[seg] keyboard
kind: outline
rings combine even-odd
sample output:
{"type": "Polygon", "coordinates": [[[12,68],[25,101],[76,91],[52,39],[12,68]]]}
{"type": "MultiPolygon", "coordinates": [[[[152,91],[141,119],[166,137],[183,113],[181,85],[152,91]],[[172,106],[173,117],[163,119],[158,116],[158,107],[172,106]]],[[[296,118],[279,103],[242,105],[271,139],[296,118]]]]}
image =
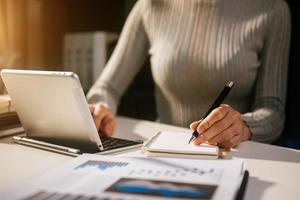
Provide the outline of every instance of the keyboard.
{"type": "Polygon", "coordinates": [[[123,147],[135,145],[144,143],[140,141],[135,141],[123,139],[119,138],[107,137],[100,135],[100,137],[104,150],[105,151],[114,149],[123,147]]]}

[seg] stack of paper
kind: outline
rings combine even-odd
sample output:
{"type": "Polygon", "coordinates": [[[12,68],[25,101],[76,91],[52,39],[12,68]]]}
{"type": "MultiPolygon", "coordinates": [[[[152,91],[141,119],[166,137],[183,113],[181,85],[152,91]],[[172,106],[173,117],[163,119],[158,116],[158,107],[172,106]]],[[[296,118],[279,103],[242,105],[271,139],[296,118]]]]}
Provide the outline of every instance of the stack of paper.
{"type": "Polygon", "coordinates": [[[202,199],[215,199],[230,200],[235,198],[240,186],[241,181],[244,173],[244,163],[239,160],[202,160],[150,158],[138,158],[103,156],[87,154],[70,161],[64,165],[51,171],[36,179],[30,180],[26,183],[22,183],[18,186],[0,194],[2,199],[26,199],[30,200],[37,199],[95,199],[150,200],[158,200],[183,199],[187,200],[202,199]]]}
{"type": "Polygon", "coordinates": [[[22,130],[24,129],[20,128],[20,122],[18,116],[12,103],[11,98],[7,95],[0,95],[0,137],[1,137],[13,134],[20,132],[24,131],[22,130]]]}

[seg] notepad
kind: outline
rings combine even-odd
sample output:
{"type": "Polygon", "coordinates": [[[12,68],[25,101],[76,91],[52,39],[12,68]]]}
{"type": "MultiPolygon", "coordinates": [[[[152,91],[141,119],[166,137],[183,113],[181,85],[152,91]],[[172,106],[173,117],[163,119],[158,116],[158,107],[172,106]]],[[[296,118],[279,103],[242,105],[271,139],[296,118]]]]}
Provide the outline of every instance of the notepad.
{"type": "Polygon", "coordinates": [[[219,152],[219,148],[216,146],[206,144],[196,145],[192,143],[188,144],[191,134],[186,133],[182,132],[159,132],[145,143],[142,149],[143,153],[148,156],[152,156],[173,157],[180,157],[199,158],[203,157],[208,158],[218,158],[219,152]]]}

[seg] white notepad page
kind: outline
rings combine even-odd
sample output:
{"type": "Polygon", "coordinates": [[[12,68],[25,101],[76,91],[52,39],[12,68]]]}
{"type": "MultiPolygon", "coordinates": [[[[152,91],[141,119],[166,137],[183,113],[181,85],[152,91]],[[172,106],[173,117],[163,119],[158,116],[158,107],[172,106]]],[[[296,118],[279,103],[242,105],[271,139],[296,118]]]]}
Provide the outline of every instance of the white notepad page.
{"type": "Polygon", "coordinates": [[[196,145],[192,142],[189,145],[188,142],[191,136],[192,135],[187,133],[181,132],[159,132],[145,144],[144,148],[148,151],[157,152],[173,153],[186,154],[195,154],[202,155],[200,154],[211,155],[218,155],[219,150],[217,146],[209,145],[206,144],[196,145]]]}

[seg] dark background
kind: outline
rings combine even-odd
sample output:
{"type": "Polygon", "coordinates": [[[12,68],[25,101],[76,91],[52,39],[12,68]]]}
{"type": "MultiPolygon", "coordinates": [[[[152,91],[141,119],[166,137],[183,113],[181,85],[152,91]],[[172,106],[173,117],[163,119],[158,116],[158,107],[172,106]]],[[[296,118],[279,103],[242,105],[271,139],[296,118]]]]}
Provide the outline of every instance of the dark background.
{"type": "Polygon", "coordinates": [[[285,146],[293,147],[299,149],[300,149],[300,105],[299,107],[300,99],[300,55],[299,51],[300,44],[299,35],[300,37],[299,22],[300,18],[299,13],[299,5],[297,9],[296,0],[286,0],[289,5],[291,13],[292,26],[292,30],[290,50],[289,68],[288,83],[287,93],[286,108],[286,117],[285,128],[281,138],[278,143],[279,144],[285,146]]]}

